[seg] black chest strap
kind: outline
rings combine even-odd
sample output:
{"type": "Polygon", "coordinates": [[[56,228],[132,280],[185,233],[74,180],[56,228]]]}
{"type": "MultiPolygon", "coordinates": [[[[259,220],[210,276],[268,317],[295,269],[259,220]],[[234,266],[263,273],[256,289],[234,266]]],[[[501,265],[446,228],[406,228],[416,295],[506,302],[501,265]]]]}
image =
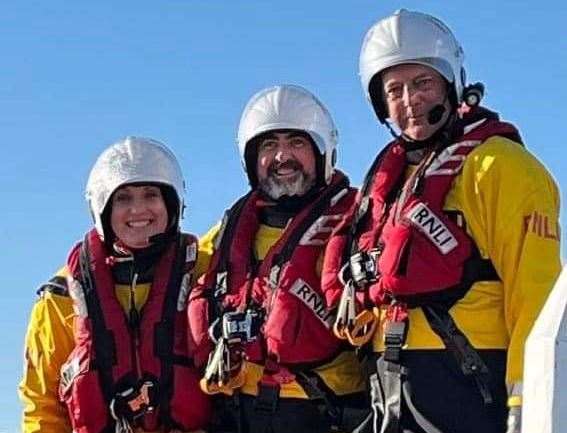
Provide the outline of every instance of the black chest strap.
{"type": "Polygon", "coordinates": [[[114,386],[114,381],[112,375],[112,367],[117,363],[116,344],[113,333],[108,330],[105,323],[101,305],[98,295],[94,276],[91,271],[88,235],[87,234],[80,248],[79,265],[81,286],[83,290],[90,320],[92,324],[92,333],[93,345],[95,353],[94,366],[99,372],[101,387],[107,403],[111,401],[115,393],[114,386]]]}
{"type": "Polygon", "coordinates": [[[489,385],[490,380],[490,371],[475,348],[471,344],[465,335],[458,327],[448,311],[442,308],[430,306],[422,307],[422,309],[433,331],[440,337],[447,349],[452,355],[459,365],[462,372],[465,376],[473,378],[477,387],[481,394],[485,405],[491,404],[493,400],[489,385]]]}

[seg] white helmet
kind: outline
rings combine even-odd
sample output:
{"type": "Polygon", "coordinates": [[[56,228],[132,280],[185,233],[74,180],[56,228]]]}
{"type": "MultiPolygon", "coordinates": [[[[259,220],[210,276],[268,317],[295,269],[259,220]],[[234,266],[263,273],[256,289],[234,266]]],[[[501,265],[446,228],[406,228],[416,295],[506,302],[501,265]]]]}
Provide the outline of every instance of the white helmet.
{"type": "Polygon", "coordinates": [[[246,155],[246,149],[251,140],[263,133],[274,130],[289,129],[304,131],[311,137],[323,158],[324,183],[329,184],[333,175],[336,158],[336,149],[338,138],[338,134],[331,115],[322,103],[311,93],[301,86],[285,84],[267,88],[255,94],[249,101],[244,110],[240,121],[237,140],[241,161],[252,186],[256,186],[255,167],[248,167],[246,155]]]}
{"type": "Polygon", "coordinates": [[[383,123],[388,116],[382,101],[380,73],[392,66],[403,64],[419,64],[433,68],[453,85],[457,104],[461,102],[465,80],[465,76],[463,67],[464,53],[462,48],[448,27],[438,19],[428,14],[400,9],[390,16],[379,21],[372,26],[365,36],[361,51],[359,65],[359,72],[364,92],[374,108],[379,119],[383,123]],[[378,81],[372,79],[378,76],[378,81]],[[380,87],[373,87],[379,83],[380,87]]]}
{"type": "Polygon", "coordinates": [[[111,196],[121,186],[133,183],[155,183],[170,187],[176,195],[178,209],[174,209],[177,215],[176,225],[178,226],[183,209],[184,181],[180,167],[173,153],[163,143],[147,138],[129,136],[107,148],[98,158],[91,170],[87,183],[85,196],[90,208],[97,232],[104,239],[104,230],[102,217],[111,196]]]}

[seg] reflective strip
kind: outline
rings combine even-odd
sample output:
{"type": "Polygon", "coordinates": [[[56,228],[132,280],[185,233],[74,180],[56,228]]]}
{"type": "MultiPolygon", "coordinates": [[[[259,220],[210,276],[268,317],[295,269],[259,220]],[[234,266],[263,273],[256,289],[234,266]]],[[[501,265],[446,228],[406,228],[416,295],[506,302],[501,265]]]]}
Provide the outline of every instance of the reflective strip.
{"type": "Polygon", "coordinates": [[[327,310],[323,298],[309,286],[306,282],[299,278],[295,282],[290,289],[289,292],[295,296],[305,304],[310,309],[326,328],[330,329],[334,321],[332,313],[327,310]]]}
{"type": "Polygon", "coordinates": [[[467,154],[461,154],[455,153],[461,148],[475,147],[481,143],[479,140],[469,140],[457,143],[447,147],[434,159],[425,171],[425,177],[436,175],[446,175],[451,176],[459,173],[467,157],[467,154]],[[456,163],[455,167],[442,167],[448,163],[456,163]]]}
{"type": "Polygon", "coordinates": [[[348,189],[347,188],[343,188],[345,189],[340,190],[336,195],[331,198],[330,203],[330,207],[332,207],[336,205],[339,201],[340,200],[348,193],[348,189]]]}
{"type": "Polygon", "coordinates": [[[180,312],[185,310],[187,304],[187,300],[191,286],[192,277],[192,273],[185,273],[183,276],[179,293],[177,303],[177,311],[180,312]]]}
{"type": "Polygon", "coordinates": [[[68,389],[69,386],[71,386],[76,376],[79,374],[80,370],[79,360],[76,356],[70,360],[62,365],[60,371],[60,385],[64,391],[65,390],[68,389]]]}
{"type": "Polygon", "coordinates": [[[466,126],[463,131],[463,135],[467,134],[482,124],[486,122],[487,119],[485,118],[482,119],[466,126]]]}
{"type": "Polygon", "coordinates": [[[333,215],[324,215],[319,217],[305,232],[299,241],[299,245],[306,246],[321,246],[326,244],[330,234],[338,222],[342,219],[343,215],[341,214],[337,214],[333,215]]]}
{"type": "Polygon", "coordinates": [[[192,242],[190,244],[186,246],[186,254],[185,263],[193,262],[196,261],[197,255],[197,247],[196,243],[192,242]]]}
{"type": "Polygon", "coordinates": [[[80,317],[88,317],[88,312],[87,305],[83,288],[79,281],[71,277],[68,277],[68,287],[69,293],[73,301],[73,308],[76,315],[80,317]]]}
{"type": "Polygon", "coordinates": [[[459,245],[456,239],[447,227],[435,213],[429,209],[425,203],[417,203],[409,212],[407,216],[410,222],[416,226],[439,250],[443,255],[447,254],[459,245]]]}

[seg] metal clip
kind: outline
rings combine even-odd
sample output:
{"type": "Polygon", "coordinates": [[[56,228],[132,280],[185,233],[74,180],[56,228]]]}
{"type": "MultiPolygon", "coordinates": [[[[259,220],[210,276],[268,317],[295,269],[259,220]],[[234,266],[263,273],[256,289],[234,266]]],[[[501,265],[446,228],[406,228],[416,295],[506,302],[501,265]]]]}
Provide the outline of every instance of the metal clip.
{"type": "Polygon", "coordinates": [[[339,304],[336,321],[333,326],[334,333],[338,338],[347,340],[354,346],[361,346],[367,343],[373,335],[377,326],[378,320],[376,312],[365,309],[357,313],[356,304],[356,291],[355,284],[350,280],[345,286],[339,304]]]}
{"type": "Polygon", "coordinates": [[[349,280],[344,287],[339,303],[335,322],[333,326],[334,335],[341,339],[347,339],[346,331],[353,327],[356,314],[356,305],[355,292],[356,290],[351,280],[349,280]]]}
{"type": "Polygon", "coordinates": [[[354,323],[351,329],[349,329],[346,335],[348,340],[351,345],[358,347],[362,346],[370,341],[374,334],[378,324],[377,309],[369,310],[365,309],[356,316],[354,323]]]}
{"type": "Polygon", "coordinates": [[[204,376],[200,382],[200,386],[203,392],[207,394],[212,394],[223,393],[227,395],[232,395],[235,388],[239,388],[244,384],[245,376],[245,363],[242,348],[229,345],[227,340],[224,337],[219,339],[213,352],[209,357],[204,376]]]}

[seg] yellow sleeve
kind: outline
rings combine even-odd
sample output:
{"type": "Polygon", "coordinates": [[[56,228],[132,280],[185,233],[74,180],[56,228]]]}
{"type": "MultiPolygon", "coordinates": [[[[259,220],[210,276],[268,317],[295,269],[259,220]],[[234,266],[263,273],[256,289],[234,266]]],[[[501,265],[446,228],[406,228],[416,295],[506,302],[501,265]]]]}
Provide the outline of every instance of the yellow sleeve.
{"type": "Polygon", "coordinates": [[[207,231],[208,232],[199,239],[199,244],[197,260],[195,267],[195,277],[198,278],[202,275],[207,271],[214,253],[216,240],[221,228],[221,223],[219,222],[207,231]]]}
{"type": "Polygon", "coordinates": [[[509,339],[506,381],[510,386],[522,382],[524,343],[561,269],[559,236],[559,191],[552,177],[538,160],[520,145],[502,137],[493,137],[473,151],[468,157],[463,170],[464,195],[465,199],[464,208],[469,228],[483,256],[490,258],[502,281],[503,293],[502,309],[509,339]]]}
{"type": "Polygon", "coordinates": [[[23,411],[22,428],[23,433],[70,433],[71,429],[66,408],[58,400],[59,371],[61,366],[66,360],[74,346],[73,333],[73,311],[71,297],[45,292],[33,307],[27,331],[25,345],[25,359],[24,374],[19,386],[19,395],[24,407],[23,411]]]}

